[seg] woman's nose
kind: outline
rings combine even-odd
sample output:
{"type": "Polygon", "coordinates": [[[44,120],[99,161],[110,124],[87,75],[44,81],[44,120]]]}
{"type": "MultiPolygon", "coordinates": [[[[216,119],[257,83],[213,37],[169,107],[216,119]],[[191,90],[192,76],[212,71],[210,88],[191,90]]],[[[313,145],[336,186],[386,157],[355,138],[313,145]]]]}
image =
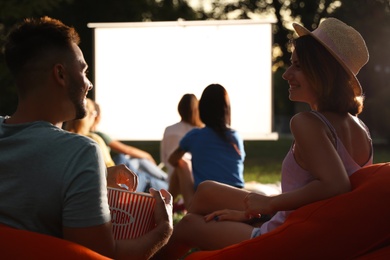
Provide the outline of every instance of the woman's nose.
{"type": "Polygon", "coordinates": [[[285,72],[282,74],[282,78],[285,80],[288,80],[290,76],[290,68],[291,67],[287,68],[285,72]]]}

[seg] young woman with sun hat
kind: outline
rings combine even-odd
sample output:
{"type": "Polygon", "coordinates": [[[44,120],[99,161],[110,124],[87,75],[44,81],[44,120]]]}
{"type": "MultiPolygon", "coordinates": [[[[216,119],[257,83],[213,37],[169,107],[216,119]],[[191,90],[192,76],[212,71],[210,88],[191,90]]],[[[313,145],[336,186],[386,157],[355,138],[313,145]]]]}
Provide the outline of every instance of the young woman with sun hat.
{"type": "Polygon", "coordinates": [[[174,228],[174,232],[168,244],[158,255],[159,259],[176,259],[187,252],[190,248],[196,247],[205,250],[219,249],[269,232],[282,225],[292,211],[302,206],[350,191],[349,176],[362,167],[372,164],[373,153],[372,142],[367,128],[357,116],[363,109],[363,93],[362,88],[356,76],[361,68],[367,63],[369,55],[364,39],[355,29],[334,18],[327,18],[312,32],[295,22],[293,26],[299,37],[294,42],[294,48],[291,58],[291,65],[282,76],[289,84],[289,97],[291,101],[308,103],[312,111],[300,112],[292,117],[290,126],[294,141],[283,162],[282,169],[282,194],[270,197],[212,182],[205,182],[199,185],[187,214],[174,228]],[[249,224],[249,220],[258,217],[262,214],[272,214],[273,218],[256,227],[249,224]]]}

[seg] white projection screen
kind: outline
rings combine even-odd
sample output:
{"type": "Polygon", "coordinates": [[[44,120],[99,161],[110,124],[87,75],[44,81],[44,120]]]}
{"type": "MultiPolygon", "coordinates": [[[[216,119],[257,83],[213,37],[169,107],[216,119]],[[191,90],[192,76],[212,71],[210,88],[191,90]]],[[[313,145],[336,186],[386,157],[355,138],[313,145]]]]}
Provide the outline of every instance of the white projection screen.
{"type": "Polygon", "coordinates": [[[101,106],[102,118],[99,128],[114,138],[125,141],[152,140],[161,140],[165,127],[181,120],[177,111],[178,102],[184,93],[194,93],[199,99],[205,87],[212,83],[218,83],[224,86],[228,92],[231,101],[232,127],[240,133],[244,140],[274,140],[278,138],[277,133],[272,132],[273,113],[272,104],[271,60],[272,50],[272,20],[180,21],[172,22],[103,23],[91,23],[87,26],[94,29],[94,45],[95,99],[101,106]]]}

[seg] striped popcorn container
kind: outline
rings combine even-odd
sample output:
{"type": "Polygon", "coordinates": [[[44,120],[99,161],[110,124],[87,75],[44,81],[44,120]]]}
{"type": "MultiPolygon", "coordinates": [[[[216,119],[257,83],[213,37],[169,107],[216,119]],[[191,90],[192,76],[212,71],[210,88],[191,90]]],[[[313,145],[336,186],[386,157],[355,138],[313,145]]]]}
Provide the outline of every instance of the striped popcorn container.
{"type": "Polygon", "coordinates": [[[155,204],[155,200],[149,193],[135,192],[131,192],[124,190],[108,187],[108,201],[111,213],[111,219],[113,227],[113,231],[114,239],[127,239],[136,238],[144,234],[153,229],[155,225],[153,215],[155,204]]]}

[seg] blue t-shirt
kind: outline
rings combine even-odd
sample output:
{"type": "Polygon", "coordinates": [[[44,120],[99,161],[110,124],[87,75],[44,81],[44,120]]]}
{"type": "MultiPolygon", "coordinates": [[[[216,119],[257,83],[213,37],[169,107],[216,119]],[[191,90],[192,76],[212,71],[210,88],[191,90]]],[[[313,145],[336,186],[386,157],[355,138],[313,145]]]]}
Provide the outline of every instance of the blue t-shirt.
{"type": "Polygon", "coordinates": [[[67,132],[47,122],[41,121],[22,124],[4,124],[4,118],[0,116],[0,223],[13,227],[50,235],[62,238],[62,226],[78,228],[100,225],[110,221],[110,213],[107,199],[106,176],[106,169],[100,149],[97,143],[87,137],[67,132]]]}
{"type": "Polygon", "coordinates": [[[243,141],[237,132],[233,130],[229,130],[231,142],[224,141],[212,128],[206,127],[198,129],[198,128],[192,130],[185,135],[181,140],[179,145],[181,149],[192,154],[192,168],[193,172],[195,189],[202,182],[206,180],[213,180],[233,186],[238,187],[244,187],[244,180],[243,176],[245,152],[243,141]],[[232,145],[235,144],[236,148],[232,145]]]}

